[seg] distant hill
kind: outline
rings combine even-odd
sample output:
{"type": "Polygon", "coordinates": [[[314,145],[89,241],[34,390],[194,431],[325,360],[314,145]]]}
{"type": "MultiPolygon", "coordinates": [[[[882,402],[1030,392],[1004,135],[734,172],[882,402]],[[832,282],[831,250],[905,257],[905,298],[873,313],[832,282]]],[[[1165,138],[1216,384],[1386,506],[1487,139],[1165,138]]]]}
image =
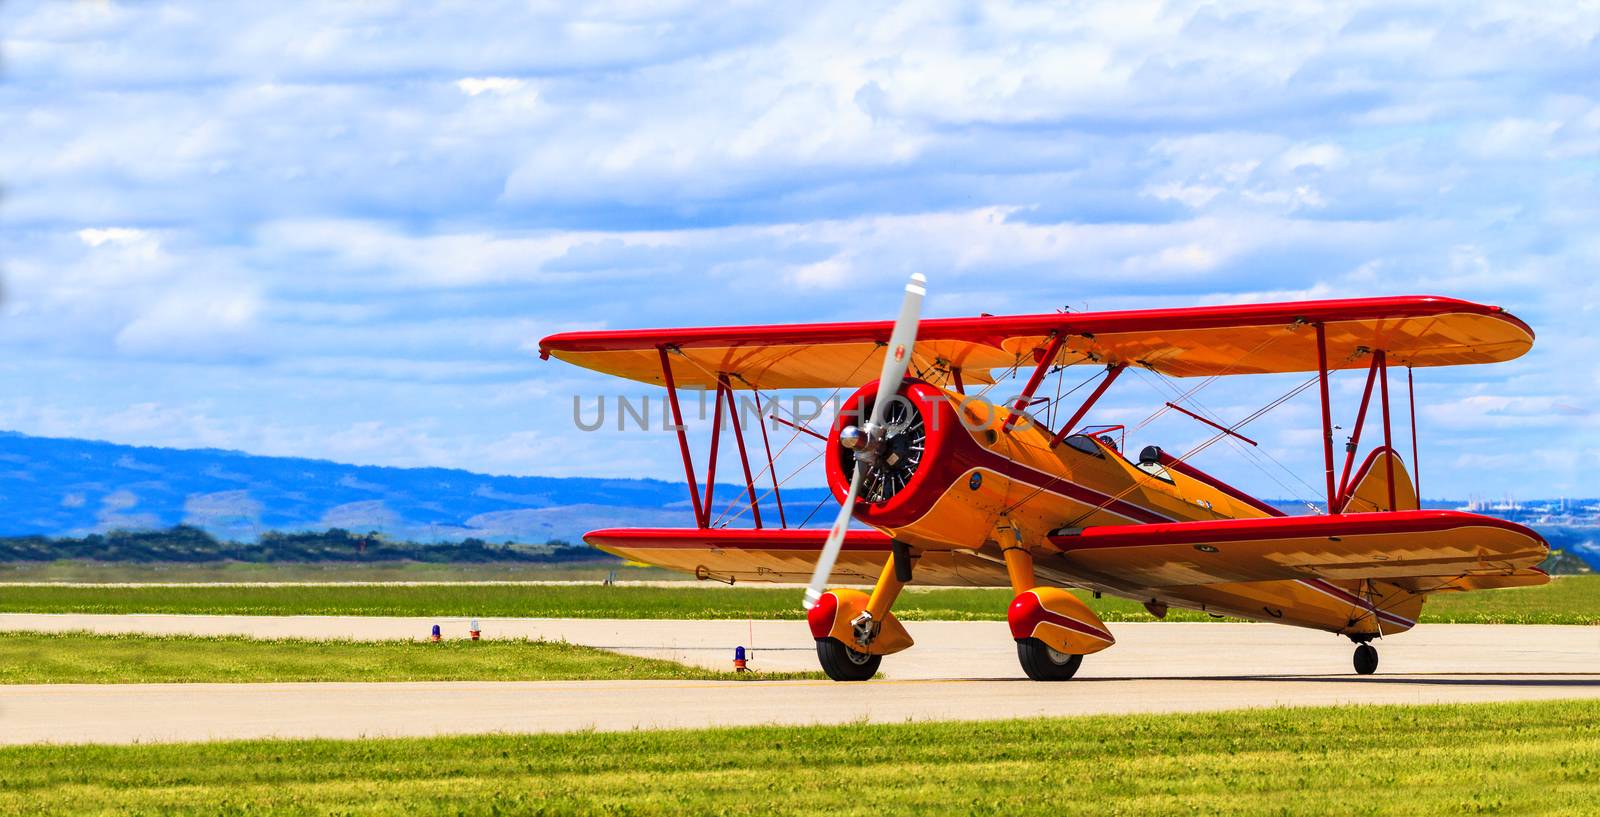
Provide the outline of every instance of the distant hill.
{"type": "MultiPolygon", "coordinates": [[[[234,451],[137,447],[88,440],[45,438],[0,431],[0,536],[38,535],[65,536],[120,529],[158,529],[186,523],[226,540],[253,541],[263,532],[344,529],[360,532],[376,531],[394,539],[423,542],[456,541],[472,537],[493,542],[543,543],[552,540],[579,542],[583,531],[610,526],[685,526],[693,523],[684,484],[659,480],[490,476],[456,469],[356,466],[311,459],[257,456],[234,451]]],[[[826,496],[826,488],[784,490],[786,508],[808,511],[826,496]]],[[[743,493],[743,486],[717,485],[716,496],[729,498],[743,493]]],[[[777,508],[768,501],[762,511],[775,517],[777,508]]]]}
{"type": "MultiPolygon", "coordinates": [[[[333,527],[358,533],[377,532],[391,539],[427,543],[481,539],[491,543],[542,544],[556,539],[577,543],[588,529],[618,526],[688,526],[693,520],[684,484],[659,480],[493,476],[453,469],[358,466],[311,459],[258,456],[234,451],[155,448],[0,432],[0,536],[76,536],[119,529],[144,531],[189,524],[223,540],[253,542],[264,532],[322,531],[333,527]]],[[[1594,500],[1583,500],[1575,513],[1564,503],[1537,503],[1481,511],[1531,525],[1556,547],[1600,570],[1600,528],[1593,517],[1594,500]]],[[[827,507],[811,521],[825,526],[836,509],[825,488],[785,489],[785,504],[791,515],[803,517],[821,503],[827,507]]],[[[719,484],[715,495],[727,499],[742,495],[743,485],[719,484]]],[[[1287,513],[1307,513],[1307,505],[1275,500],[1287,513]]],[[[1463,503],[1429,500],[1428,507],[1460,507],[1463,503]]],[[[776,518],[776,507],[768,500],[762,514],[776,518]]]]}

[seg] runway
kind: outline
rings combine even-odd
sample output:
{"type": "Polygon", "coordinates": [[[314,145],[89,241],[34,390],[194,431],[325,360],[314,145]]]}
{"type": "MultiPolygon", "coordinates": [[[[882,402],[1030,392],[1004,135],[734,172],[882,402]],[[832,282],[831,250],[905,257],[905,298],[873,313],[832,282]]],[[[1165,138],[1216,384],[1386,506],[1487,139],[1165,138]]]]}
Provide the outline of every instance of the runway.
{"type": "MultiPolygon", "coordinates": [[[[1600,698],[1600,627],[1485,625],[1426,625],[1380,643],[1380,674],[1363,678],[1350,673],[1350,644],[1329,634],[1261,624],[1175,623],[1113,624],[1119,644],[1086,660],[1078,679],[1058,685],[1024,681],[1003,622],[914,622],[907,625],[919,645],[884,661],[884,679],[868,683],[609,681],[503,683],[39,685],[0,687],[0,743],[165,741],[278,737],[346,738],[480,733],[1001,718],[1236,709],[1242,707],[1600,698]]],[[[730,667],[733,646],[755,646],[754,667],[767,671],[816,669],[812,643],[802,622],[483,619],[485,638],[530,637],[554,639],[720,668],[730,667]]],[[[421,638],[437,622],[449,638],[465,636],[465,621],[395,618],[0,614],[0,630],[128,632],[364,639],[421,638]]]]}

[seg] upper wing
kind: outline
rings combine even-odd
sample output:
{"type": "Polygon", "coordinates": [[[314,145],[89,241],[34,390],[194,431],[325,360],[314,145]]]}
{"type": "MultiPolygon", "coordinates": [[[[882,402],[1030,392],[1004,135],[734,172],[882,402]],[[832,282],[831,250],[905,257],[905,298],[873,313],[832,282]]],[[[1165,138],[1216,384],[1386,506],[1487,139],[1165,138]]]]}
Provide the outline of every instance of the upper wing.
{"type": "MultiPolygon", "coordinates": [[[[1054,332],[1066,338],[1056,363],[1134,364],[1176,376],[1315,371],[1318,362],[1313,323],[1325,325],[1330,369],[1366,367],[1363,350],[1386,349],[1391,363],[1417,367],[1496,362],[1515,358],[1529,350],[1535,336],[1529,326],[1498,307],[1439,297],[1396,297],[1127,311],[922,320],[919,330],[912,373],[922,375],[959,366],[967,382],[990,382],[988,370],[1035,364],[1034,355],[1054,332]]],[[[687,387],[714,388],[719,374],[728,374],[733,388],[824,388],[857,386],[875,379],[893,322],[872,322],[561,333],[541,340],[540,353],[601,372],[650,383],[663,383],[660,349],[668,349],[676,383],[687,387]]]]}
{"type": "Polygon", "coordinates": [[[1533,530],[1504,520],[1455,511],[1413,510],[1324,516],[1275,517],[1086,528],[1080,534],[1051,536],[1050,543],[1063,550],[1061,557],[1068,565],[1147,587],[1167,587],[1290,579],[1399,579],[1437,577],[1442,581],[1459,577],[1506,576],[1538,564],[1548,555],[1548,544],[1533,530]]]}

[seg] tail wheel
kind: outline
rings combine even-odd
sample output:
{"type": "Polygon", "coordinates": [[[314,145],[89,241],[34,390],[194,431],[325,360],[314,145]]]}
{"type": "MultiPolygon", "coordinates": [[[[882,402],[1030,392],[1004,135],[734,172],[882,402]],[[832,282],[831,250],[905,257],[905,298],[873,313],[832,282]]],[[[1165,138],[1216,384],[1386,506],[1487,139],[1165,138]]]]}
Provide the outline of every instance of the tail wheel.
{"type": "Polygon", "coordinates": [[[1379,662],[1379,656],[1377,650],[1369,644],[1361,644],[1355,650],[1353,663],[1356,672],[1361,675],[1370,675],[1376,672],[1379,662]]]}
{"type": "Polygon", "coordinates": [[[1083,655],[1060,653],[1036,638],[1018,639],[1017,646],[1019,660],[1024,671],[1029,678],[1036,681],[1064,681],[1072,678],[1082,663],[1083,655]]]}
{"type": "Polygon", "coordinates": [[[881,664],[882,656],[862,653],[851,649],[837,639],[829,637],[816,640],[817,652],[822,669],[832,680],[844,682],[851,681],[865,681],[873,677],[881,664]]]}

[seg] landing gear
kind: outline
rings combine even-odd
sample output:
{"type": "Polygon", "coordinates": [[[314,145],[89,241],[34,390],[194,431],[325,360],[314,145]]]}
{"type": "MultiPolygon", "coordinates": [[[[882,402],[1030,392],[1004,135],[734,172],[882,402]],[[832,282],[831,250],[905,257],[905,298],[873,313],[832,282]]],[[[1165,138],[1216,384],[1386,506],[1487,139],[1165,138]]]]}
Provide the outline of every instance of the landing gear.
{"type": "Polygon", "coordinates": [[[1017,639],[1018,658],[1025,673],[1030,679],[1037,681],[1063,681],[1071,679],[1075,674],[1084,659],[1082,655],[1061,653],[1048,646],[1041,640],[1034,638],[1017,639]]]}
{"type": "Polygon", "coordinates": [[[1376,672],[1379,662],[1379,656],[1377,650],[1369,644],[1363,643],[1356,647],[1353,660],[1355,671],[1361,675],[1370,675],[1376,672]]]}
{"type": "Polygon", "coordinates": [[[865,681],[873,677],[881,664],[882,656],[863,653],[851,649],[838,639],[829,637],[816,639],[816,644],[819,660],[824,672],[834,681],[865,681]]]}

